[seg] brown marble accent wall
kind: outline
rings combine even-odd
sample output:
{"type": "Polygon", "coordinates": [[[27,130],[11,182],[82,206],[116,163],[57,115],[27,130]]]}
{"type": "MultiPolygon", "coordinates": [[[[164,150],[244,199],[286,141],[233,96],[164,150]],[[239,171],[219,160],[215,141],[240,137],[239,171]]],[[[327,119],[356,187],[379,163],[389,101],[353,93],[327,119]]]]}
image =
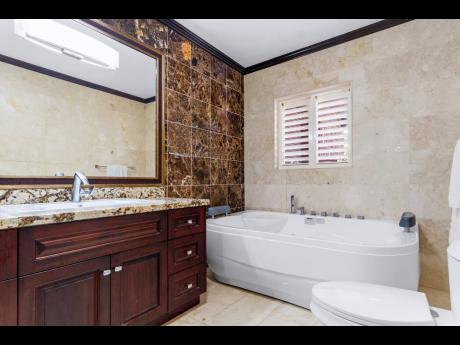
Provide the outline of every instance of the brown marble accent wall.
{"type": "Polygon", "coordinates": [[[229,204],[233,211],[239,211],[244,208],[243,153],[243,79],[242,75],[174,31],[153,19],[104,19],[103,21],[120,31],[130,35],[143,42],[163,51],[167,57],[166,69],[165,98],[167,185],[166,192],[168,197],[207,198],[211,199],[211,205],[229,204]]]}

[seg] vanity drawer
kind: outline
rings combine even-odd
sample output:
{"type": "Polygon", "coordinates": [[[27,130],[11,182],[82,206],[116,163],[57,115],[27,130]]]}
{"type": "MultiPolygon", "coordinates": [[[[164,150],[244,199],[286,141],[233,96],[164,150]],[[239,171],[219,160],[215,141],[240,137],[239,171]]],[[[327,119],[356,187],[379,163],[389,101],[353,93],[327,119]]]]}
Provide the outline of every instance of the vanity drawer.
{"type": "Polygon", "coordinates": [[[168,296],[169,301],[167,310],[172,311],[178,308],[196,298],[203,292],[206,290],[206,282],[205,269],[204,265],[198,265],[170,276],[168,283],[168,296]]]}
{"type": "Polygon", "coordinates": [[[199,234],[195,235],[189,236],[173,240],[168,243],[168,272],[171,274],[193,266],[202,263],[204,259],[204,234],[199,234]]]}
{"type": "Polygon", "coordinates": [[[107,255],[134,248],[155,243],[166,240],[167,212],[154,212],[141,214],[94,219],[26,228],[19,230],[19,275],[24,275],[62,266],[93,258],[107,255]]]}
{"type": "Polygon", "coordinates": [[[169,239],[192,235],[193,234],[200,233],[205,231],[205,207],[195,207],[191,208],[186,208],[180,209],[170,210],[168,214],[168,235],[169,239]]]}

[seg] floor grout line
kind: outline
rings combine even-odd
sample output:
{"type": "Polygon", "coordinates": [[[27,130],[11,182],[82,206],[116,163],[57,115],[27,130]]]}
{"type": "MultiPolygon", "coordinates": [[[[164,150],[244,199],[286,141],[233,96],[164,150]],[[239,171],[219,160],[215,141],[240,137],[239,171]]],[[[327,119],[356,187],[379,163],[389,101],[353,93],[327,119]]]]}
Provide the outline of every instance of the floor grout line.
{"type": "Polygon", "coordinates": [[[292,325],[309,325],[313,326],[317,324],[311,318],[311,311],[305,311],[304,315],[295,309],[292,309],[292,316],[290,309],[284,310],[283,308],[291,305],[290,303],[259,293],[219,282],[207,276],[208,282],[212,284],[212,288],[208,289],[206,301],[200,300],[200,304],[190,310],[177,318],[174,322],[182,326],[192,325],[215,326],[222,326],[242,324],[247,325],[260,326],[271,319],[272,320],[266,324],[271,326],[292,325]],[[246,303],[253,304],[248,310],[244,313],[239,311],[246,301],[242,302],[245,298],[249,298],[246,303]],[[209,310],[205,307],[209,300],[209,297],[213,295],[213,291],[216,291],[215,300],[212,301],[209,310]],[[223,301],[227,295],[233,301],[228,304],[221,303],[221,297],[223,301]],[[229,313],[229,319],[228,320],[225,313],[229,313]],[[255,300],[249,297],[255,297],[255,300]],[[251,317],[246,313],[249,312],[251,317]],[[213,290],[220,288],[220,290],[213,290]]]}
{"type": "MultiPolygon", "coordinates": [[[[247,292],[243,291],[243,295],[232,303],[223,308],[223,309],[214,315],[214,317],[221,314],[236,303],[243,299],[246,296],[247,292]]],[[[196,319],[193,314],[189,316],[196,321],[198,321],[204,323],[208,326],[212,326],[204,321],[196,319]]],[[[232,286],[231,288],[233,288],[232,286]]]]}
{"type": "Polygon", "coordinates": [[[276,310],[277,309],[284,305],[285,303],[281,301],[280,301],[281,303],[274,308],[264,319],[260,321],[257,325],[260,325],[273,314],[276,310]]]}

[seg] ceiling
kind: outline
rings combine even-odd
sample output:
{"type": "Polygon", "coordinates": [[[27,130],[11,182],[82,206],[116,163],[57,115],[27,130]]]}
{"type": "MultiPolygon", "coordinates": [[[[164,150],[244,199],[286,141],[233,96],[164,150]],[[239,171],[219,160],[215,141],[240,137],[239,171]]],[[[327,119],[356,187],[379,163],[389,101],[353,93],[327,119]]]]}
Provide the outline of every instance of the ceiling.
{"type": "Polygon", "coordinates": [[[14,33],[14,19],[2,19],[0,23],[0,54],[76,78],[115,90],[120,91],[139,98],[146,99],[156,96],[156,79],[157,61],[153,58],[110,38],[88,26],[70,19],[56,20],[61,23],[100,40],[118,51],[120,55],[119,66],[117,70],[107,69],[87,64],[62,54],[58,54],[28,41],[14,33]]]}
{"type": "Polygon", "coordinates": [[[377,22],[382,19],[175,19],[182,25],[218,49],[244,67],[248,67],[276,57],[314,44],[377,22]]]}

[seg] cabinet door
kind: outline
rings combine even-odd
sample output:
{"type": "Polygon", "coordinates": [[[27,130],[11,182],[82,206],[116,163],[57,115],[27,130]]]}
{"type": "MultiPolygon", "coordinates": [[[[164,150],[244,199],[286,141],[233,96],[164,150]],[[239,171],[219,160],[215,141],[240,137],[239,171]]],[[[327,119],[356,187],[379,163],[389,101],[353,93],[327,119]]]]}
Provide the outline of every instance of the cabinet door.
{"type": "Polygon", "coordinates": [[[17,230],[2,230],[0,233],[0,281],[12,279],[17,277],[17,230]]]}
{"type": "Polygon", "coordinates": [[[6,281],[0,282],[0,326],[10,326],[17,325],[17,279],[12,279],[6,281]]]}
{"type": "Polygon", "coordinates": [[[18,317],[20,325],[38,325],[42,326],[55,325],[110,325],[110,274],[105,275],[103,271],[110,269],[110,256],[99,258],[23,277],[19,279],[19,300],[18,317]]]}
{"type": "Polygon", "coordinates": [[[156,244],[122,252],[112,256],[111,261],[112,268],[111,319],[112,325],[144,325],[153,321],[167,312],[167,266],[166,243],[156,244]]]}

